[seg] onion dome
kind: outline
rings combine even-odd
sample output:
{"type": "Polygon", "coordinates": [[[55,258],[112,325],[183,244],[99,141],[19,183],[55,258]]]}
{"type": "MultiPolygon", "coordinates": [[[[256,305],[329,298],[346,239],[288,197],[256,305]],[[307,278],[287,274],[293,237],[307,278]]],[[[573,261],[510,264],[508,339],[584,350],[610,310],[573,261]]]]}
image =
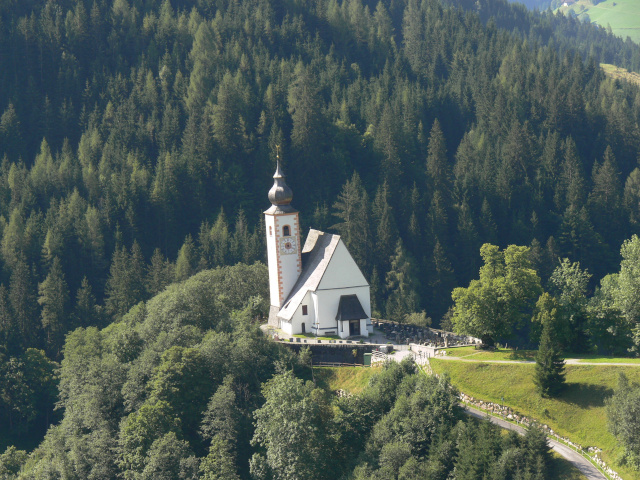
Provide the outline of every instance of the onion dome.
{"type": "Polygon", "coordinates": [[[286,184],[285,177],[280,166],[279,160],[278,158],[276,171],[273,176],[274,180],[274,183],[268,194],[268,197],[271,203],[276,206],[285,206],[291,203],[293,195],[291,188],[286,184]]]}

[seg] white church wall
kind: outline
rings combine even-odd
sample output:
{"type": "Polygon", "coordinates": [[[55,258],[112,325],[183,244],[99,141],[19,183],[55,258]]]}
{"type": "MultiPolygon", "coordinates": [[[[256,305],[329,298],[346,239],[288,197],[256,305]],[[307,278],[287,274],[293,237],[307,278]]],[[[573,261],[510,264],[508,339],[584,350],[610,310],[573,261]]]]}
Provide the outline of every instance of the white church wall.
{"type": "Polygon", "coordinates": [[[348,251],[342,240],[340,240],[337,246],[329,264],[326,269],[318,286],[317,290],[341,288],[359,286],[366,286],[368,283],[361,272],[359,268],[348,251]]]}
{"type": "Polygon", "coordinates": [[[299,231],[298,213],[275,215],[265,215],[270,288],[270,304],[281,307],[296,282],[301,270],[301,249],[299,231]],[[295,253],[285,254],[280,249],[280,241],[284,236],[283,228],[289,226],[289,236],[295,237],[297,244],[295,253]]]}
{"type": "Polygon", "coordinates": [[[313,333],[312,329],[315,317],[315,306],[312,297],[311,292],[307,292],[304,298],[292,316],[290,323],[293,334],[297,334],[302,333],[302,324],[305,323],[305,333],[313,333]],[[303,314],[303,306],[307,306],[307,315],[303,314]]]}
{"type": "MultiPolygon", "coordinates": [[[[313,294],[317,299],[317,305],[316,316],[319,327],[319,335],[324,335],[324,332],[333,331],[342,338],[348,337],[348,325],[343,328],[347,331],[340,332],[337,325],[336,316],[338,309],[341,295],[349,295],[356,294],[366,314],[370,317],[371,308],[370,305],[370,290],[368,285],[361,286],[346,288],[333,288],[325,290],[318,290],[313,294]]],[[[368,330],[366,326],[366,319],[363,324],[361,320],[361,336],[368,336],[368,330]]]]}
{"type": "Polygon", "coordinates": [[[280,324],[280,329],[284,331],[289,336],[293,335],[298,332],[294,332],[293,328],[292,323],[281,319],[280,324]]]}
{"type": "Polygon", "coordinates": [[[278,255],[276,242],[277,234],[275,224],[275,217],[272,215],[265,215],[265,220],[267,243],[267,250],[269,270],[270,302],[271,305],[280,306],[278,275],[277,271],[278,259],[278,255]]]}

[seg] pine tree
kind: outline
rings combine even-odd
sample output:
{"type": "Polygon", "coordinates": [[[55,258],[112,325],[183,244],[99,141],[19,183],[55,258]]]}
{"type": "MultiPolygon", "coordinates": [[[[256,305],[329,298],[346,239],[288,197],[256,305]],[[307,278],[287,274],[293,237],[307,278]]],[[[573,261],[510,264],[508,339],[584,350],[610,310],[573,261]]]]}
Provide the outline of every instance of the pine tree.
{"type": "Polygon", "coordinates": [[[215,223],[211,229],[209,234],[211,243],[213,247],[211,259],[207,259],[209,268],[225,265],[227,262],[229,255],[229,230],[227,221],[223,209],[221,209],[215,223]]]}
{"type": "Polygon", "coordinates": [[[556,395],[563,389],[565,382],[565,363],[556,344],[551,338],[551,326],[547,322],[543,327],[540,344],[536,357],[536,361],[534,382],[539,393],[544,397],[551,397],[556,395]]]}
{"type": "Polygon", "coordinates": [[[57,357],[60,353],[63,342],[63,336],[69,326],[67,323],[67,306],[69,298],[69,291],[64,276],[59,258],[55,257],[52,262],[50,270],[44,282],[39,284],[38,289],[39,295],[38,302],[42,307],[41,316],[42,326],[46,334],[47,352],[51,357],[57,357]]]}
{"type": "Polygon", "coordinates": [[[87,277],[84,277],[76,295],[76,303],[73,312],[74,326],[85,328],[91,326],[101,325],[101,313],[100,309],[96,304],[96,299],[92,292],[92,289],[87,277]]]}
{"type": "Polygon", "coordinates": [[[13,351],[19,344],[18,340],[19,336],[18,326],[15,320],[9,304],[8,292],[4,284],[0,284],[0,345],[4,345],[8,347],[10,355],[19,351],[13,351]]]}
{"type": "Polygon", "coordinates": [[[434,315],[443,315],[451,302],[450,294],[455,286],[455,279],[454,272],[445,250],[437,238],[433,251],[433,255],[431,261],[431,272],[429,284],[432,290],[432,305],[429,311],[434,315]]]}
{"type": "Polygon", "coordinates": [[[602,165],[597,162],[593,165],[592,178],[592,190],[589,196],[588,202],[595,229],[605,238],[609,245],[619,245],[624,237],[622,233],[623,213],[621,209],[622,201],[622,189],[619,178],[619,173],[615,157],[609,145],[605,151],[602,165]]]}
{"type": "Polygon", "coordinates": [[[623,200],[630,224],[637,229],[640,224],[640,168],[635,168],[630,174],[625,183],[623,200]]]}
{"type": "Polygon", "coordinates": [[[374,144],[381,157],[380,172],[380,176],[392,191],[398,191],[403,170],[400,152],[402,148],[400,140],[401,135],[399,127],[397,123],[397,113],[389,103],[385,103],[379,122],[375,130],[374,144]]]}
{"type": "Polygon", "coordinates": [[[238,212],[233,234],[230,241],[230,248],[231,264],[235,264],[239,262],[248,263],[250,260],[248,255],[250,246],[249,232],[248,230],[246,218],[244,211],[242,209],[238,212]]]}
{"type": "Polygon", "coordinates": [[[443,196],[440,190],[436,190],[433,194],[427,214],[427,222],[431,241],[435,238],[442,240],[445,244],[449,244],[449,222],[448,209],[443,196]]]}
{"type": "Polygon", "coordinates": [[[139,245],[135,241],[130,254],[128,253],[125,247],[116,250],[114,253],[109,276],[105,289],[106,297],[105,302],[105,306],[109,314],[116,318],[121,318],[132,307],[138,302],[143,300],[145,287],[144,278],[144,262],[139,245]]]}
{"type": "Polygon", "coordinates": [[[356,261],[363,271],[368,271],[371,246],[369,200],[358,173],[354,172],[352,178],[345,183],[333,207],[334,216],[341,220],[331,227],[338,232],[356,261]]]}
{"type": "Polygon", "coordinates": [[[190,53],[190,58],[193,62],[193,66],[185,102],[188,110],[192,112],[202,109],[210,94],[214,79],[213,71],[216,54],[218,50],[214,36],[208,22],[203,21],[199,25],[198,29],[195,35],[192,49],[190,53]]]}
{"type": "Polygon", "coordinates": [[[426,161],[426,170],[429,188],[433,191],[439,190],[446,201],[450,194],[450,170],[448,164],[445,139],[437,118],[434,122],[430,133],[428,147],[428,153],[426,161]]]}
{"type": "Polygon", "coordinates": [[[386,276],[386,288],[388,292],[388,298],[386,304],[386,314],[389,319],[400,322],[404,321],[406,315],[417,312],[419,308],[419,297],[417,292],[421,289],[415,270],[415,262],[411,256],[403,247],[401,240],[398,240],[394,255],[391,259],[391,267],[386,276]]]}
{"type": "Polygon", "coordinates": [[[156,248],[151,258],[150,264],[147,270],[146,283],[147,293],[149,297],[153,297],[174,281],[175,273],[174,265],[164,256],[159,248],[156,248]]]}
{"type": "Polygon", "coordinates": [[[190,234],[186,236],[185,241],[178,254],[178,257],[176,261],[175,276],[175,280],[178,282],[185,280],[195,273],[197,265],[197,258],[198,260],[197,250],[190,234]]]}
{"type": "Polygon", "coordinates": [[[37,290],[29,265],[21,258],[19,258],[11,275],[9,293],[9,300],[14,319],[18,325],[19,339],[20,347],[31,346],[38,343],[40,328],[39,322],[37,320],[37,301],[35,293],[37,290]]]}
{"type": "Polygon", "coordinates": [[[554,198],[557,210],[564,210],[568,207],[580,208],[584,205],[586,188],[582,168],[582,163],[575,143],[572,138],[568,138],[563,145],[563,159],[560,171],[560,178],[556,185],[556,190],[554,198]]]}
{"type": "Polygon", "coordinates": [[[381,271],[386,271],[390,263],[390,260],[394,253],[394,244],[397,238],[397,227],[394,219],[392,207],[388,204],[389,194],[389,186],[385,181],[378,189],[372,207],[372,216],[374,220],[374,228],[377,240],[374,244],[375,251],[374,252],[377,258],[376,262],[381,271]]]}

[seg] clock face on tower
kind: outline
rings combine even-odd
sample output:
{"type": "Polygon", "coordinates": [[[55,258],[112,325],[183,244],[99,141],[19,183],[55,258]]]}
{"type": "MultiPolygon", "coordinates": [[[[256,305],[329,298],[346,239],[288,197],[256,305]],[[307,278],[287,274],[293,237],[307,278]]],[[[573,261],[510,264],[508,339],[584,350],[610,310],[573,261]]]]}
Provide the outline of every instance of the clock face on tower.
{"type": "Polygon", "coordinates": [[[285,255],[289,254],[293,254],[297,252],[297,245],[296,238],[292,236],[287,236],[289,237],[284,237],[280,239],[279,244],[281,254],[285,255]]]}

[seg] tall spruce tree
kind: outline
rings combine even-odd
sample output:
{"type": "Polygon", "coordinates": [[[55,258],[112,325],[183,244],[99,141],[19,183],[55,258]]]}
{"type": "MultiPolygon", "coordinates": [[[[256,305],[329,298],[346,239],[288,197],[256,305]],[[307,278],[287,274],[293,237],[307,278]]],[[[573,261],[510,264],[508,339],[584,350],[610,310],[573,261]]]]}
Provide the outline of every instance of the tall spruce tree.
{"type": "Polygon", "coordinates": [[[565,382],[565,364],[558,347],[551,337],[551,327],[547,322],[543,328],[541,339],[538,351],[536,355],[536,361],[534,382],[539,393],[544,397],[551,397],[556,395],[564,388],[565,382]]]}
{"type": "Polygon", "coordinates": [[[42,306],[41,315],[42,326],[46,336],[47,353],[52,357],[57,357],[60,353],[63,344],[64,334],[70,325],[67,319],[69,295],[68,287],[58,257],[54,257],[50,270],[44,282],[40,283],[38,287],[39,296],[38,303],[42,306]]]}

